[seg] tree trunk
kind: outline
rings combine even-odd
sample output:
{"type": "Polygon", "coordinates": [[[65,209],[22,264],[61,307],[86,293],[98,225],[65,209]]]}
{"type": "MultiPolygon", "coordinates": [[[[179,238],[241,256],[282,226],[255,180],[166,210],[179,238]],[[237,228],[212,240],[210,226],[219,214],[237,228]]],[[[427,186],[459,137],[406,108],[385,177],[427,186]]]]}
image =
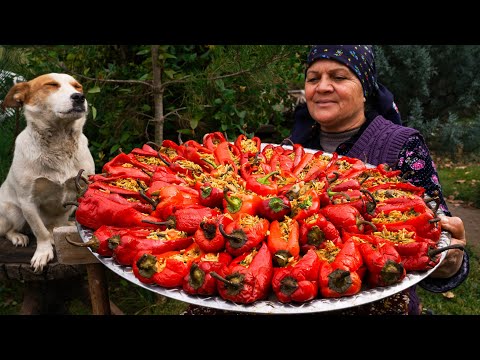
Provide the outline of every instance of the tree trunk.
{"type": "Polygon", "coordinates": [[[161,66],[159,62],[159,45],[153,45],[151,50],[152,54],[153,85],[154,107],[154,112],[155,140],[154,140],[156,144],[161,145],[163,141],[164,115],[163,102],[163,92],[161,74],[162,70],[161,66]]]}

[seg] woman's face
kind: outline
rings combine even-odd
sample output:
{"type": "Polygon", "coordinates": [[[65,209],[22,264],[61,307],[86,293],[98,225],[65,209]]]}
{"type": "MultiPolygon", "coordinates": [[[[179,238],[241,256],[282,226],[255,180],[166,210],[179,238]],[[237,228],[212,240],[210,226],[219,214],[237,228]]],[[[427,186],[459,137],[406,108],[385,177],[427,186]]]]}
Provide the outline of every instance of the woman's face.
{"type": "Polygon", "coordinates": [[[365,121],[364,109],[365,103],[362,86],[360,81],[352,71],[346,66],[336,61],[327,59],[321,59],[312,64],[307,71],[305,83],[305,94],[307,106],[310,114],[321,126],[322,131],[331,132],[343,132],[361,126],[365,121]]]}

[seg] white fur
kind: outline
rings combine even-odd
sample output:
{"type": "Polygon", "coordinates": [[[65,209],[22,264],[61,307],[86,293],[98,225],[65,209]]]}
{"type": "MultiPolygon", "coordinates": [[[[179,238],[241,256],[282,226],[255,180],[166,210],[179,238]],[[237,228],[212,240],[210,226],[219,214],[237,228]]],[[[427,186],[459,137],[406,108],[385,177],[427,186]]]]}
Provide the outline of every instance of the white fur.
{"type": "Polygon", "coordinates": [[[68,225],[68,218],[74,209],[72,206],[63,207],[64,202],[76,200],[76,190],[74,179],[82,168],[85,175],[94,173],[94,162],[88,147],[88,140],[82,132],[88,109],[86,99],[82,106],[72,100],[71,95],[75,93],[82,93],[81,85],[70,75],[53,73],[38,77],[26,83],[15,84],[5,98],[4,106],[10,107],[23,106],[27,127],[16,137],[14,157],[6,179],[0,188],[0,236],[4,236],[16,246],[27,246],[30,238],[22,232],[27,224],[37,239],[37,247],[30,264],[36,272],[42,271],[45,265],[54,257],[53,248],[53,227],[68,225]]]}

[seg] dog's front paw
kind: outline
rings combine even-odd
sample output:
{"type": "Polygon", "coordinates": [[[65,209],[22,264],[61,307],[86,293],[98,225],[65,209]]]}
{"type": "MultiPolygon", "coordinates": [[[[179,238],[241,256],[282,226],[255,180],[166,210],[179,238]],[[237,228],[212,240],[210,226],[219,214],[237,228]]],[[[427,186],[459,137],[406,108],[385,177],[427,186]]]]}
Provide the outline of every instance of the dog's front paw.
{"type": "Polygon", "coordinates": [[[31,260],[31,267],[34,268],[35,273],[36,272],[41,272],[46,264],[51,260],[54,258],[53,248],[52,247],[50,243],[48,242],[47,244],[43,245],[44,244],[40,245],[37,244],[37,248],[31,260]]]}
{"type": "Polygon", "coordinates": [[[29,237],[25,235],[18,232],[11,232],[6,234],[6,238],[11,241],[13,245],[18,247],[19,246],[25,247],[28,246],[29,242],[29,237]]]}

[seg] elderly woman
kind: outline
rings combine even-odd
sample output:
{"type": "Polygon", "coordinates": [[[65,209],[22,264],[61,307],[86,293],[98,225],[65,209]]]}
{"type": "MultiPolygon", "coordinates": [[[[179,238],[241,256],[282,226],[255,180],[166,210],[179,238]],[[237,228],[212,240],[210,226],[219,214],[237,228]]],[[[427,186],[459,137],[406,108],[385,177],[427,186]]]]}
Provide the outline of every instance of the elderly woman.
{"type": "MultiPolygon", "coordinates": [[[[402,126],[400,115],[394,102],[392,93],[378,82],[372,45],[315,45],[308,54],[305,78],[305,92],[306,104],[296,110],[295,123],[289,140],[307,147],[357,158],[374,165],[386,163],[394,169],[401,170],[405,178],[413,184],[424,187],[427,195],[440,194],[441,210],[448,216],[441,216],[442,228],[452,233],[451,243],[466,245],[464,224],[460,218],[451,216],[442,194],[437,172],[422,135],[415,129],[402,126]]],[[[457,249],[448,250],[444,260],[434,272],[419,284],[426,289],[435,292],[444,292],[456,287],[468,276],[469,265],[467,252],[457,249]]],[[[405,291],[371,304],[349,309],[343,313],[391,314],[420,314],[421,308],[414,286],[405,291]]]]}

